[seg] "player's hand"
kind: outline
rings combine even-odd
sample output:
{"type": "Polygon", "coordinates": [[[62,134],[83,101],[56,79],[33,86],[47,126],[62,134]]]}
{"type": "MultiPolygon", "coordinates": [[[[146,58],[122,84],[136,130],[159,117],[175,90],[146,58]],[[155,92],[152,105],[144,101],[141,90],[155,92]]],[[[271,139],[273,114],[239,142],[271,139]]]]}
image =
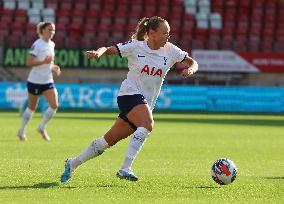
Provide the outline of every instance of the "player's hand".
{"type": "Polygon", "coordinates": [[[43,60],[43,64],[50,64],[52,62],[53,58],[52,56],[48,56],[43,60]]]}
{"type": "Polygon", "coordinates": [[[61,73],[61,70],[59,66],[57,65],[53,65],[52,69],[56,74],[58,77],[61,73]]]}
{"type": "Polygon", "coordinates": [[[93,50],[89,51],[86,51],[86,54],[89,59],[94,58],[98,58],[98,52],[93,50]]]}
{"type": "Polygon", "coordinates": [[[183,68],[182,75],[185,79],[186,78],[194,74],[194,71],[192,67],[189,67],[184,69],[183,68]]]}

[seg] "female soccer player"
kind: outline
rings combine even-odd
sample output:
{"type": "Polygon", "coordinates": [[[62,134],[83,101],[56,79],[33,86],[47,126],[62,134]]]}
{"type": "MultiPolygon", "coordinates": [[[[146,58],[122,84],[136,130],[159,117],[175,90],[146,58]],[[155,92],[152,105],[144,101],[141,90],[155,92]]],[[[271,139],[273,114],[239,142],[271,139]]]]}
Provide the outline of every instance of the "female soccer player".
{"type": "Polygon", "coordinates": [[[95,51],[87,51],[88,58],[98,58],[103,55],[117,54],[128,59],[128,63],[129,71],[125,80],[123,81],[118,94],[117,101],[120,112],[119,116],[114,124],[108,132],[95,140],[83,151],[76,157],[67,159],[65,165],[65,170],[61,176],[61,182],[68,182],[70,179],[74,170],[83,163],[103,153],[105,149],[116,144],[116,143],[132,134],[123,165],[117,173],[117,177],[137,182],[138,178],[133,172],[131,168],[133,161],[141,149],[146,139],[152,130],[154,123],[152,113],[155,103],[160,91],[163,82],[166,75],[169,70],[176,62],[180,62],[187,67],[182,72],[182,77],[188,77],[197,71],[198,67],[196,61],[189,57],[188,54],[169,42],[170,34],[170,27],[167,21],[158,16],[140,19],[135,32],[130,41],[124,43],[120,43],[115,46],[107,47],[102,47],[95,51]]]}
{"type": "Polygon", "coordinates": [[[49,106],[43,115],[43,118],[37,130],[42,136],[43,140],[49,141],[50,139],[46,131],[46,125],[56,112],[58,105],[58,95],[54,83],[52,72],[53,71],[58,75],[60,75],[61,71],[59,66],[54,64],[54,51],[55,43],[51,40],[55,33],[55,25],[50,22],[42,22],[37,25],[37,32],[40,38],[35,41],[30,49],[26,64],[28,67],[32,67],[27,80],[28,98],[28,106],[25,110],[22,115],[22,122],[17,135],[21,141],[26,141],[27,137],[25,133],[25,129],[33,114],[36,109],[38,102],[39,96],[42,95],[45,97],[48,102],[49,106]]]}

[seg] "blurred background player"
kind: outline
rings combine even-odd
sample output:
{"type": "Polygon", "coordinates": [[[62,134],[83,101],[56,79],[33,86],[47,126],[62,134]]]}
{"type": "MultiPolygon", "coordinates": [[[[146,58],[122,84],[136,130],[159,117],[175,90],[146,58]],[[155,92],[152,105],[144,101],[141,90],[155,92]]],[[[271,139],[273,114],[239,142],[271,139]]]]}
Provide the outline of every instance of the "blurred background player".
{"type": "Polygon", "coordinates": [[[21,141],[26,141],[27,137],[25,133],[25,129],[33,114],[37,107],[39,96],[42,95],[45,97],[48,102],[49,106],[45,112],[44,112],[42,120],[37,130],[42,136],[44,140],[50,140],[50,139],[46,131],[46,125],[56,112],[58,105],[58,95],[54,83],[52,72],[53,71],[58,75],[60,75],[61,71],[59,66],[54,64],[54,58],[55,54],[54,50],[55,44],[51,39],[52,39],[55,33],[55,25],[50,22],[40,22],[37,26],[37,31],[39,38],[35,41],[30,49],[26,64],[28,67],[32,67],[27,80],[28,98],[28,106],[25,110],[22,115],[22,122],[17,135],[21,141]]]}
{"type": "Polygon", "coordinates": [[[189,57],[187,52],[183,51],[168,41],[170,38],[170,27],[167,21],[158,16],[148,18],[145,17],[139,21],[131,40],[124,43],[120,43],[115,46],[99,48],[97,51],[87,51],[88,58],[98,58],[103,55],[119,54],[121,58],[125,56],[128,60],[129,71],[126,78],[122,83],[118,96],[117,101],[120,112],[119,116],[110,130],[103,136],[96,139],[83,151],[77,157],[67,159],[65,165],[65,170],[61,177],[61,182],[68,182],[71,177],[72,172],[81,164],[103,153],[105,149],[116,144],[119,141],[133,134],[129,143],[124,162],[117,174],[119,178],[133,181],[137,181],[138,177],[134,174],[131,168],[133,162],[153,128],[154,123],[152,113],[158,96],[165,77],[170,68],[177,62],[183,63],[186,67],[182,72],[183,77],[188,77],[197,71],[198,65],[193,59],[189,57]]]}

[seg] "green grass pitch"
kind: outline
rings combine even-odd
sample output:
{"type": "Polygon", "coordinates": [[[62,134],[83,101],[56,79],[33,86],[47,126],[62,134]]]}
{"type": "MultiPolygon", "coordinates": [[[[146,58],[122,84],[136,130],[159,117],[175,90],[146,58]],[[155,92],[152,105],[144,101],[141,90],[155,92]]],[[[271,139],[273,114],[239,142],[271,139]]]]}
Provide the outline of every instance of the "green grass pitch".
{"type": "Polygon", "coordinates": [[[100,156],[79,167],[68,184],[60,184],[59,179],[66,158],[75,156],[96,138],[104,134],[113,123],[116,117],[117,113],[63,113],[59,111],[47,128],[51,138],[50,142],[43,141],[36,131],[41,118],[40,112],[35,114],[27,129],[28,142],[20,142],[15,135],[21,120],[18,113],[12,112],[0,112],[0,203],[100,203],[144,203],[171,204],[199,203],[284,203],[284,115],[239,114],[189,113],[154,113],[155,126],[153,131],[133,165],[133,169],[139,178],[138,182],[131,182],[117,179],[115,175],[123,161],[129,138],[119,143],[100,156]],[[212,180],[209,172],[212,162],[221,157],[226,157],[234,161],[238,168],[238,173],[235,182],[226,186],[220,186],[212,180]]]}

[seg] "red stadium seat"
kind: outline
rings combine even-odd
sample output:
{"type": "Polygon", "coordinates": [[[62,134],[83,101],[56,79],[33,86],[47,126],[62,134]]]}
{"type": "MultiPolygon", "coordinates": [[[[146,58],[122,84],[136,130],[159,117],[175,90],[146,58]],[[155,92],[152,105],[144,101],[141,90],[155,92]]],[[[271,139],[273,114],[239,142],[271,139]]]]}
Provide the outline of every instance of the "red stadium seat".
{"type": "Polygon", "coordinates": [[[120,15],[118,14],[123,14],[125,18],[125,14],[128,13],[128,4],[118,4],[116,11],[116,14],[120,15]]]}
{"type": "Polygon", "coordinates": [[[24,22],[12,22],[14,23],[10,24],[10,28],[14,31],[13,32],[17,30],[22,30],[20,31],[24,30],[24,29],[26,25],[26,23],[24,22]]]}
{"type": "Polygon", "coordinates": [[[144,0],[144,5],[154,5],[155,7],[156,3],[156,0],[144,0]]]}
{"type": "Polygon", "coordinates": [[[57,10],[59,6],[58,7],[58,3],[57,0],[48,0],[44,3],[46,4],[46,8],[51,8],[55,10],[57,10]]]}
{"type": "Polygon", "coordinates": [[[251,7],[254,9],[258,9],[263,10],[264,6],[264,0],[253,0],[252,3],[253,6],[251,7]]]}
{"type": "Polygon", "coordinates": [[[170,8],[170,1],[172,0],[159,0],[159,2],[158,2],[160,6],[165,6],[169,8],[170,8]]]}
{"type": "Polygon", "coordinates": [[[211,2],[213,7],[223,7],[224,4],[225,6],[225,1],[227,0],[215,0],[211,2]]]}
{"type": "Polygon", "coordinates": [[[60,7],[61,9],[72,10],[73,8],[73,4],[72,0],[61,0],[60,3],[60,7]]]}
{"type": "Polygon", "coordinates": [[[239,5],[239,6],[242,10],[242,8],[247,8],[251,6],[251,0],[240,0],[239,5]]]}
{"type": "Polygon", "coordinates": [[[25,24],[27,23],[27,16],[15,16],[15,17],[14,21],[18,23],[25,24]]]}
{"type": "Polygon", "coordinates": [[[75,0],[74,3],[74,7],[75,9],[84,10],[87,8],[87,0],[75,0]]]}
{"type": "Polygon", "coordinates": [[[0,26],[0,37],[2,37],[1,41],[2,40],[5,40],[6,37],[10,35],[10,33],[9,29],[2,29],[0,26]]]}
{"type": "Polygon", "coordinates": [[[73,16],[71,19],[71,24],[76,24],[83,25],[84,23],[84,17],[82,16],[73,16]]]}
{"type": "Polygon", "coordinates": [[[208,32],[208,39],[211,41],[219,41],[220,39],[220,30],[218,29],[209,29],[208,32]]]}
{"type": "Polygon", "coordinates": [[[250,40],[248,43],[248,50],[246,51],[253,52],[259,52],[260,50],[259,42],[258,41],[250,40]]]}
{"type": "Polygon", "coordinates": [[[38,37],[39,36],[33,35],[28,35],[26,34],[23,39],[22,44],[23,48],[24,47],[30,48],[33,43],[38,37]]]}
{"type": "Polygon", "coordinates": [[[6,45],[9,47],[19,47],[21,44],[21,40],[20,36],[14,35],[9,35],[11,36],[7,36],[6,40],[7,38],[6,45]]]}
{"type": "Polygon", "coordinates": [[[219,45],[221,50],[232,50],[232,40],[227,40],[223,39],[223,41],[222,39],[219,45]]]}
{"type": "Polygon", "coordinates": [[[89,0],[88,0],[89,2],[88,6],[88,10],[98,11],[102,9],[102,4],[100,0],[91,0],[93,1],[89,0]]]}
{"type": "Polygon", "coordinates": [[[57,18],[57,22],[55,23],[60,24],[67,24],[67,26],[70,22],[70,17],[68,16],[58,16],[57,18]]]}
{"type": "Polygon", "coordinates": [[[13,16],[5,15],[1,15],[3,16],[0,16],[1,17],[0,20],[1,22],[5,22],[7,26],[8,25],[13,21],[13,16]]]}
{"type": "Polygon", "coordinates": [[[130,0],[120,0],[116,2],[118,3],[116,4],[121,5],[125,5],[133,2],[130,0]]]}
{"type": "Polygon", "coordinates": [[[192,41],[192,49],[205,49],[205,41],[203,40],[199,40],[195,39],[193,40],[192,41]]]}
{"type": "Polygon", "coordinates": [[[100,18],[100,25],[104,26],[107,25],[105,26],[110,26],[112,23],[112,17],[110,16],[104,16],[100,18]]]}
{"type": "Polygon", "coordinates": [[[86,22],[88,19],[96,19],[96,21],[98,21],[100,17],[100,10],[98,10],[88,9],[85,13],[86,18],[86,22]]]}
{"type": "Polygon", "coordinates": [[[206,48],[212,50],[219,50],[220,47],[219,44],[220,43],[219,40],[211,40],[209,38],[206,44],[206,48]]]}
{"type": "MultiPolygon", "coordinates": [[[[214,13],[218,13],[222,16],[223,15],[224,7],[222,6],[213,6],[213,8],[211,8],[212,12],[214,13]]],[[[215,2],[214,0],[213,2],[215,2]]]]}
{"type": "Polygon", "coordinates": [[[92,49],[93,47],[93,42],[95,41],[95,37],[85,36],[84,37],[80,39],[80,47],[83,48],[92,49]]]}
{"type": "Polygon", "coordinates": [[[59,18],[63,16],[67,16],[68,17],[72,16],[72,9],[68,8],[60,8],[62,9],[58,9],[56,12],[56,16],[59,18]]]}
{"type": "MultiPolygon", "coordinates": [[[[102,45],[105,46],[109,43],[115,43],[120,40],[125,39],[135,30],[138,20],[145,16],[150,17],[154,15],[158,15],[168,20],[171,26],[171,41],[187,49],[191,48],[198,49],[230,49],[254,51],[270,51],[274,49],[278,50],[282,49],[281,46],[276,46],[275,41],[282,38],[284,26],[284,16],[281,9],[284,8],[284,3],[276,0],[211,0],[211,12],[217,12],[222,16],[221,30],[209,28],[202,30],[196,28],[196,20],[194,15],[185,13],[184,2],[181,0],[108,0],[45,0],[45,6],[56,9],[56,31],[57,40],[64,38],[61,36],[65,35],[66,43],[61,43],[61,46],[86,47],[102,45]],[[77,37],[86,38],[79,41],[81,45],[76,45],[72,43],[77,37]],[[247,43],[242,49],[241,44],[245,42],[247,43]],[[73,38],[69,42],[68,38],[73,38]],[[256,41],[256,45],[252,44],[256,41]]],[[[27,21],[27,15],[25,10],[17,10],[7,11],[7,9],[0,9],[0,23],[11,24],[12,30],[20,30],[22,22],[24,34],[36,37],[31,33],[36,33],[35,24],[30,30],[25,25],[27,21]]],[[[31,38],[24,37],[22,42],[26,45],[31,38]]],[[[4,34],[8,32],[3,31],[4,34]]]]}
{"type": "Polygon", "coordinates": [[[260,51],[265,52],[271,52],[273,49],[273,41],[262,41],[260,45],[260,51]]]}
{"type": "Polygon", "coordinates": [[[276,14],[275,10],[266,10],[266,12],[264,16],[263,22],[266,23],[267,22],[271,22],[275,23],[276,18],[276,14]]]}
{"type": "Polygon", "coordinates": [[[87,18],[85,22],[85,25],[90,25],[95,27],[98,23],[98,19],[96,18],[87,18]]]}
{"type": "Polygon", "coordinates": [[[16,9],[14,12],[15,17],[19,16],[26,17],[27,15],[27,11],[23,9],[16,9]]]}
{"type": "Polygon", "coordinates": [[[66,44],[69,48],[80,48],[81,44],[80,46],[80,39],[82,38],[78,37],[72,36],[68,38],[66,44]]]}
{"type": "Polygon", "coordinates": [[[93,45],[96,49],[97,48],[104,46],[109,46],[108,42],[108,38],[103,36],[101,37],[96,37],[94,43],[93,41],[93,45]]]}
{"type": "Polygon", "coordinates": [[[123,26],[127,25],[127,18],[120,16],[122,17],[118,17],[114,18],[114,20],[113,25],[116,26],[116,25],[123,26]]]}
{"type": "Polygon", "coordinates": [[[65,48],[66,47],[65,43],[66,39],[65,36],[63,36],[55,35],[53,40],[54,40],[56,47],[57,48],[65,48]]]}
{"type": "Polygon", "coordinates": [[[237,7],[237,1],[235,0],[228,0],[224,2],[225,4],[225,6],[226,10],[231,9],[236,9],[237,7]]]}
{"type": "Polygon", "coordinates": [[[86,11],[84,9],[78,8],[74,8],[72,12],[72,16],[74,16],[84,18],[85,14],[86,11]]]}

